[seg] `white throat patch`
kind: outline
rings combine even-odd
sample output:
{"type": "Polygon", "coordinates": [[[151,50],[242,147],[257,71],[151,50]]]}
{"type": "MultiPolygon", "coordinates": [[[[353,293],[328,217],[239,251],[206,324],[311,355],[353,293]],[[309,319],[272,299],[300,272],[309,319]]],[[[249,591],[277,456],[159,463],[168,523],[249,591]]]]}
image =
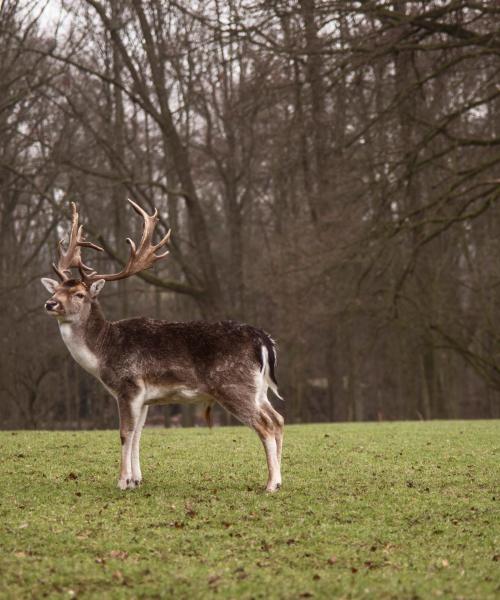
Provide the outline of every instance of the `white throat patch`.
{"type": "Polygon", "coordinates": [[[62,338],[72,356],[77,363],[89,373],[97,377],[99,373],[99,363],[96,355],[90,350],[81,337],[76,334],[75,333],[70,323],[60,323],[59,325],[62,338]]]}

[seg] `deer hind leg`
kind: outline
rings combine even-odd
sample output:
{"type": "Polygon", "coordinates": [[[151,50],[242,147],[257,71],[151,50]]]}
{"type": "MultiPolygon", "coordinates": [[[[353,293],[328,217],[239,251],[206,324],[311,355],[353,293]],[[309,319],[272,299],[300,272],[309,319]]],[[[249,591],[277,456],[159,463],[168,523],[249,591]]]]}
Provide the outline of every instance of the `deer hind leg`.
{"type": "Polygon", "coordinates": [[[133,435],[131,455],[131,466],[132,474],[131,481],[134,488],[142,483],[142,474],[140,464],[140,443],[142,431],[147,417],[148,410],[148,406],[142,406],[138,421],[135,429],[133,435]]]}
{"type": "Polygon", "coordinates": [[[118,403],[120,423],[121,456],[120,473],[118,487],[122,490],[135,487],[133,480],[132,457],[134,434],[139,424],[142,415],[141,411],[143,404],[143,390],[138,386],[129,386],[118,398],[118,403]]]}
{"type": "Polygon", "coordinates": [[[280,489],[282,481],[281,476],[281,461],[284,420],[282,416],[274,409],[265,396],[261,401],[253,426],[262,441],[266,454],[269,475],[267,484],[266,491],[270,492],[274,492],[280,489]]]}
{"type": "Polygon", "coordinates": [[[273,408],[267,398],[264,391],[256,394],[253,390],[241,390],[237,393],[216,395],[218,402],[229,412],[234,415],[237,419],[253,428],[261,440],[265,451],[268,469],[268,479],[265,491],[276,492],[281,486],[281,470],[280,466],[283,432],[283,418],[273,408]]]}
{"type": "Polygon", "coordinates": [[[268,399],[266,394],[262,402],[263,408],[267,413],[273,422],[274,426],[274,433],[276,444],[277,450],[277,454],[278,462],[281,468],[282,448],[283,444],[284,426],[284,419],[281,414],[276,411],[272,406],[268,399]]]}

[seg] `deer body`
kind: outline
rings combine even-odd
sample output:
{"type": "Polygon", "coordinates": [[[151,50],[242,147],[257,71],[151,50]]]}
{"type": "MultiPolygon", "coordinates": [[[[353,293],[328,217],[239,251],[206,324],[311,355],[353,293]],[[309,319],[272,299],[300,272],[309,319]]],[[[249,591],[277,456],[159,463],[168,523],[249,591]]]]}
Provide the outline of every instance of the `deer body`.
{"type": "MultiPolygon", "coordinates": [[[[266,490],[275,492],[281,485],[280,467],[283,433],[283,419],[266,397],[269,386],[279,397],[274,372],[276,357],[274,343],[268,334],[254,327],[229,321],[214,323],[200,321],[177,323],[141,317],[112,322],[105,319],[97,298],[105,282],[100,276],[85,279],[86,268],[78,255],[78,265],[74,265],[68,257],[69,265],[79,267],[83,280],[70,279],[66,276],[61,283],[48,279],[41,280],[53,296],[46,304],[47,312],[57,317],[62,338],[76,362],[98,379],[116,399],[120,415],[121,463],[118,485],[121,489],[135,488],[142,480],[139,456],[141,434],[150,404],[205,402],[208,411],[216,401],[238,419],[254,429],[262,441],[266,453],[269,475],[266,490]]],[[[69,267],[64,262],[55,270],[64,274],[69,267]]],[[[80,238],[81,245],[89,244],[80,238]]]]}

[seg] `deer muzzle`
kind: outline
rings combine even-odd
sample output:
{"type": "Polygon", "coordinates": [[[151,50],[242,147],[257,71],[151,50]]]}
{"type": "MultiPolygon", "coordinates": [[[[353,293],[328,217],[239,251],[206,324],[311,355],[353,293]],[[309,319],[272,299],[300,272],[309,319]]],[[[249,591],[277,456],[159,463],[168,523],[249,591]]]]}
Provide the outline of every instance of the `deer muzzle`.
{"type": "Polygon", "coordinates": [[[57,309],[59,305],[59,302],[55,300],[48,300],[45,304],[45,308],[47,312],[55,312],[57,309]]]}

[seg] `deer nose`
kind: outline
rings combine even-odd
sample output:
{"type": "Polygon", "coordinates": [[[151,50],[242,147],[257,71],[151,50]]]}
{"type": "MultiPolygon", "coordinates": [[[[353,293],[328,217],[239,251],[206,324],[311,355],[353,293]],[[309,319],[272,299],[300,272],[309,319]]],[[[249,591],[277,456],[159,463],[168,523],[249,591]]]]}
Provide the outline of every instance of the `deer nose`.
{"type": "Polygon", "coordinates": [[[57,307],[58,303],[56,300],[49,300],[45,303],[45,307],[47,311],[52,311],[57,307]]]}

